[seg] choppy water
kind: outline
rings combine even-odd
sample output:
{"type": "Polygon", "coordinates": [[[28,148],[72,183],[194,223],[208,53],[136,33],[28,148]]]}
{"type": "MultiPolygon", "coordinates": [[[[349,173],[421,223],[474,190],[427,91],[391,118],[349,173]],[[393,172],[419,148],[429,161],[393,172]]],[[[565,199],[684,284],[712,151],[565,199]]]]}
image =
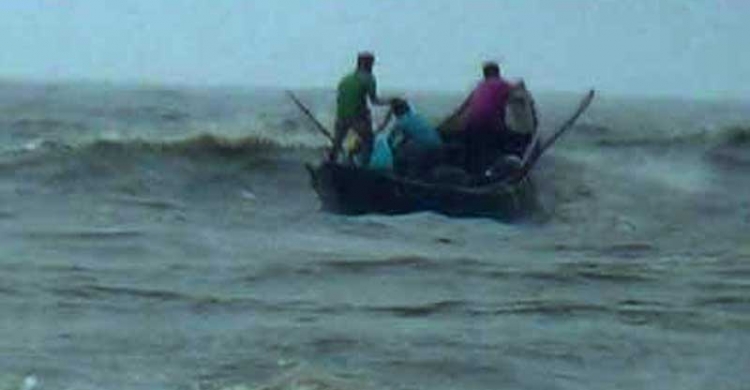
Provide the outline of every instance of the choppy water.
{"type": "MultiPolygon", "coordinates": [[[[750,131],[733,127],[750,125],[750,104],[629,99],[600,96],[577,126],[543,158],[535,174],[546,212],[537,220],[512,226],[485,219],[453,219],[429,213],[396,216],[345,217],[322,213],[301,164],[318,160],[324,142],[279,91],[201,90],[89,85],[37,85],[0,83],[0,389],[708,389],[746,389],[750,373],[750,131]]],[[[542,95],[537,97],[544,131],[551,131],[575,105],[576,95],[542,95]]],[[[461,96],[411,95],[418,107],[436,120],[460,100],[461,96]]],[[[332,98],[328,92],[308,91],[300,94],[326,124],[331,122],[332,98]]]]}

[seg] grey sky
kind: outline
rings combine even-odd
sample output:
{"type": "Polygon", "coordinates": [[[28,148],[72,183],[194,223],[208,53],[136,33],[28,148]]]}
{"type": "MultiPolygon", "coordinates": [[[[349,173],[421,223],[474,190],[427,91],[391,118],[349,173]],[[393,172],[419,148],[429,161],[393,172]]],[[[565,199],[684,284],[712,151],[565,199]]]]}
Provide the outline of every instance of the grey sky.
{"type": "Polygon", "coordinates": [[[381,88],[466,90],[478,79],[481,60],[500,59],[505,74],[511,78],[523,77],[536,90],[582,90],[592,86],[609,93],[750,98],[750,51],[747,46],[750,0],[322,0],[1,0],[0,5],[0,78],[68,79],[205,84],[229,84],[297,87],[332,87],[343,72],[350,70],[357,50],[370,49],[379,57],[376,70],[381,88]]]}

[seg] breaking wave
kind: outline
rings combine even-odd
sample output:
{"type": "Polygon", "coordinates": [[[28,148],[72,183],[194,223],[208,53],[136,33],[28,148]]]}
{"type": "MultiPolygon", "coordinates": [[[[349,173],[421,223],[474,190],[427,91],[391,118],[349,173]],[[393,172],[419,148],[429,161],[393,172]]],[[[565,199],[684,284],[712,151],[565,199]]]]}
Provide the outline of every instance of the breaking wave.
{"type": "Polygon", "coordinates": [[[739,146],[750,147],[750,127],[733,126],[725,128],[720,131],[718,139],[720,144],[726,146],[739,146]]]}
{"type": "Polygon", "coordinates": [[[750,168],[750,127],[742,127],[736,126],[723,129],[720,134],[718,140],[708,153],[709,157],[714,161],[734,169],[741,168],[750,168]]]}
{"type": "Polygon", "coordinates": [[[606,148],[621,147],[686,147],[706,145],[737,145],[750,144],[750,129],[739,127],[729,127],[716,130],[702,129],[691,131],[657,132],[646,134],[639,132],[632,134],[625,131],[616,131],[606,126],[594,125],[581,125],[571,132],[577,134],[578,139],[584,139],[583,142],[606,148]]]}
{"type": "Polygon", "coordinates": [[[5,153],[2,165],[11,166],[31,161],[40,162],[62,158],[76,158],[81,159],[94,158],[111,159],[135,158],[139,156],[164,157],[206,158],[227,159],[279,154],[304,150],[313,150],[317,148],[300,145],[289,146],[272,138],[257,136],[249,136],[241,138],[231,138],[204,133],[199,135],[181,139],[169,140],[148,140],[142,139],[120,140],[98,140],[78,145],[72,145],[57,141],[41,141],[27,145],[21,150],[5,153]]]}

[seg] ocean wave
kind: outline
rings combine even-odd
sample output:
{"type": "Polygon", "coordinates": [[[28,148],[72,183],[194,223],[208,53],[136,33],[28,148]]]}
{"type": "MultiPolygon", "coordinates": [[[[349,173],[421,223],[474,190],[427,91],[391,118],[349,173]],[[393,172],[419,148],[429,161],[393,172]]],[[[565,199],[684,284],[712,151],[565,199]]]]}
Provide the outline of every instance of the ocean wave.
{"type": "Polygon", "coordinates": [[[194,310],[204,312],[214,310],[226,310],[231,307],[239,311],[245,311],[252,309],[263,309],[266,304],[251,297],[223,297],[219,295],[197,293],[193,291],[187,292],[177,291],[152,287],[98,284],[94,282],[80,284],[71,284],[61,287],[49,287],[48,291],[63,299],[62,304],[79,305],[83,304],[82,300],[108,302],[112,299],[124,298],[132,301],[136,300],[152,302],[169,302],[188,306],[194,310]]]}
{"type": "Polygon", "coordinates": [[[575,130],[599,147],[642,147],[657,146],[661,147],[672,146],[678,146],[707,145],[715,147],[736,146],[750,146],[750,127],[732,126],[711,130],[706,128],[693,131],[657,132],[645,135],[641,132],[631,135],[621,132],[616,132],[605,126],[588,125],[575,130]]]}
{"type": "Polygon", "coordinates": [[[133,205],[147,208],[160,211],[167,210],[184,210],[188,208],[188,206],[176,200],[155,198],[153,197],[142,197],[131,195],[122,195],[111,198],[113,202],[125,205],[133,205]]]}
{"type": "Polygon", "coordinates": [[[25,237],[33,239],[71,240],[94,240],[99,241],[107,239],[112,240],[136,238],[144,236],[144,232],[134,229],[108,228],[102,229],[77,229],[54,231],[42,231],[28,232],[24,234],[25,237]]]}
{"type": "Polygon", "coordinates": [[[368,381],[361,378],[357,379],[352,373],[345,376],[338,376],[319,368],[306,363],[301,363],[291,362],[291,367],[277,377],[273,378],[267,383],[261,385],[239,384],[222,388],[221,390],[338,390],[361,389],[375,389],[368,381]]]}
{"type": "Polygon", "coordinates": [[[437,266],[436,262],[428,258],[417,256],[399,256],[381,259],[369,260],[333,260],[321,263],[321,266],[330,268],[334,271],[345,272],[354,272],[352,273],[377,271],[391,269],[421,269],[432,268],[437,266]]]}
{"type": "Polygon", "coordinates": [[[733,127],[728,127],[721,130],[718,138],[721,145],[734,146],[750,146],[750,127],[732,126],[733,127]]]}
{"type": "Polygon", "coordinates": [[[707,154],[711,160],[731,168],[740,169],[745,169],[750,167],[750,127],[733,126],[722,129],[717,138],[717,141],[707,154]]]}
{"type": "Polygon", "coordinates": [[[146,156],[231,159],[278,154],[290,151],[311,149],[301,145],[290,146],[271,138],[256,135],[239,138],[232,138],[208,134],[199,134],[191,137],[166,140],[122,139],[107,140],[103,139],[77,144],[71,144],[60,141],[39,139],[23,145],[20,149],[4,153],[0,166],[12,167],[62,159],[95,159],[99,161],[110,160],[135,159],[146,156]]]}
{"type": "Polygon", "coordinates": [[[124,107],[118,107],[110,111],[102,110],[98,114],[102,116],[115,118],[123,121],[170,124],[179,124],[188,122],[191,118],[190,114],[176,107],[160,105],[140,105],[142,106],[124,107]]]}
{"type": "Polygon", "coordinates": [[[205,134],[181,139],[158,141],[134,140],[99,140],[79,145],[71,145],[59,142],[43,142],[30,149],[13,153],[0,153],[0,176],[13,181],[17,180],[36,194],[82,194],[126,206],[142,207],[161,211],[186,209],[191,202],[209,200],[213,202],[229,194],[242,194],[242,200],[253,199],[262,189],[272,193],[283,183],[308,187],[306,180],[292,180],[305,174],[302,161],[320,158],[320,150],[286,147],[265,138],[252,136],[236,139],[205,134]]]}
{"type": "Polygon", "coordinates": [[[130,287],[94,285],[82,285],[80,286],[55,288],[51,289],[55,294],[65,297],[71,297],[94,300],[107,298],[115,296],[123,296],[132,299],[141,299],[157,301],[185,301],[190,299],[190,296],[180,293],[165,290],[153,289],[146,289],[130,287]]]}
{"type": "Polygon", "coordinates": [[[88,129],[88,126],[84,123],[77,121],[40,117],[42,118],[26,117],[13,120],[7,126],[13,131],[28,133],[44,133],[56,131],[83,131],[88,129]]]}
{"type": "Polygon", "coordinates": [[[32,390],[36,388],[39,383],[39,381],[35,375],[31,374],[23,374],[25,375],[17,374],[11,374],[4,372],[0,374],[0,390],[32,390]]]}
{"type": "Polygon", "coordinates": [[[207,155],[227,157],[263,152],[276,151],[284,149],[283,145],[273,139],[255,136],[234,139],[208,134],[201,134],[190,138],[163,141],[137,140],[99,140],[83,146],[82,150],[98,153],[135,151],[140,152],[163,153],[167,154],[193,156],[207,155]]]}
{"type": "Polygon", "coordinates": [[[701,131],[693,133],[659,134],[654,134],[650,136],[638,136],[598,137],[594,139],[594,143],[598,146],[603,147],[659,147],[682,146],[701,145],[711,141],[713,137],[707,131],[701,131]]]}

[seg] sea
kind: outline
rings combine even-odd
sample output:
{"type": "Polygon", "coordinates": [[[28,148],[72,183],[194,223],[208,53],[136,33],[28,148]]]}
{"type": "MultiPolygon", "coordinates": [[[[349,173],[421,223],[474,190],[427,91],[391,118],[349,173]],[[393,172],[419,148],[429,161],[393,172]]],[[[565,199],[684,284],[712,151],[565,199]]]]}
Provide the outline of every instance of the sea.
{"type": "MultiPolygon", "coordinates": [[[[736,100],[620,96],[599,92],[588,112],[543,155],[532,173],[542,208],[527,218],[513,223],[481,218],[455,218],[428,212],[399,215],[338,215],[323,211],[303,164],[320,162],[328,142],[280,89],[109,84],[88,82],[48,83],[0,81],[0,390],[285,390],[664,389],[749,389],[750,369],[750,103],[736,100]]],[[[571,114],[586,91],[546,92],[529,87],[535,95],[542,135],[552,134],[571,114]]],[[[405,95],[417,110],[436,124],[463,100],[462,93],[393,91],[405,95]]],[[[334,93],[325,88],[294,91],[327,128],[333,127],[334,93]]]]}

